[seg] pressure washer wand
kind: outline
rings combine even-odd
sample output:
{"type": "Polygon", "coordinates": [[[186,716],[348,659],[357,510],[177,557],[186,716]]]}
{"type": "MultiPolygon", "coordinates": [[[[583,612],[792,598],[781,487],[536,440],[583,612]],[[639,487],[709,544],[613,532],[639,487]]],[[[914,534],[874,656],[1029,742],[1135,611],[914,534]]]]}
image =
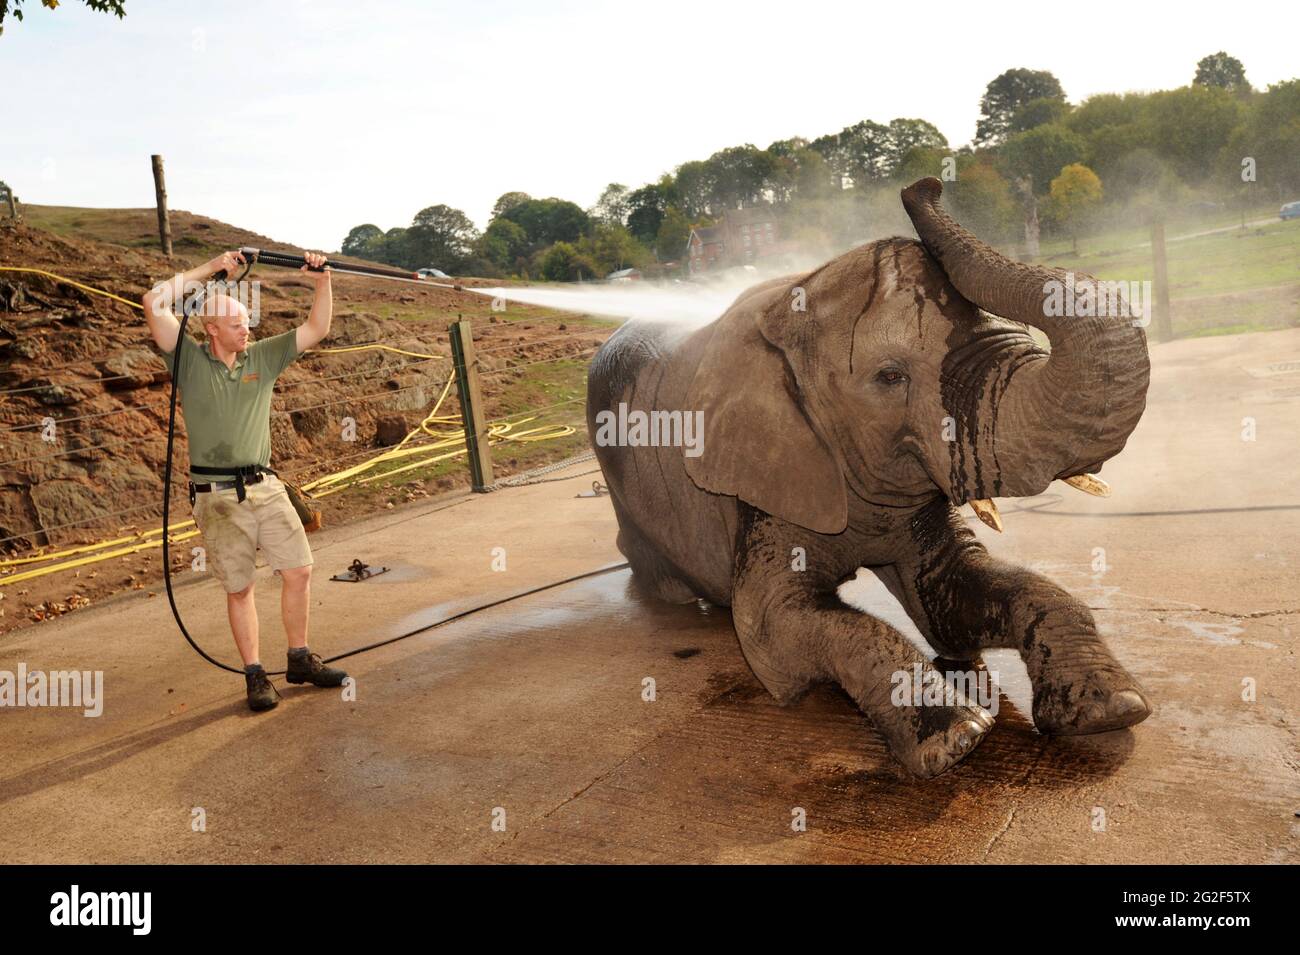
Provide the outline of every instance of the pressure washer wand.
{"type": "MultiPolygon", "coordinates": [[[[463,290],[463,286],[434,283],[420,277],[418,273],[384,267],[331,262],[327,261],[328,269],[334,273],[355,275],[416,283],[426,287],[438,287],[459,290],[463,290]]],[[[287,268],[300,269],[306,265],[312,271],[324,271],[309,266],[304,256],[273,250],[261,250],[251,247],[241,247],[238,253],[245,259],[246,267],[241,279],[248,274],[255,263],[287,268]]],[[[226,278],[224,270],[213,276],[218,280],[226,278]]]]}

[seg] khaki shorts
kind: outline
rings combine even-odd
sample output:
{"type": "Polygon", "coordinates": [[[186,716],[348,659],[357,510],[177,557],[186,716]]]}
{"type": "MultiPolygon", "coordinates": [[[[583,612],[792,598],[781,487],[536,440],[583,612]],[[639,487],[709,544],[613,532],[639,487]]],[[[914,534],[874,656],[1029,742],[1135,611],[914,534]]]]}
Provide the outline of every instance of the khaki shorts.
{"type": "Polygon", "coordinates": [[[193,510],[194,519],[203,536],[207,567],[221,582],[227,593],[234,593],[244,589],[253,581],[257,547],[261,548],[272,569],[281,570],[311,565],[314,561],[303,525],[289,498],[283,482],[274,475],[264,474],[261,482],[246,486],[246,498],[242,503],[237,501],[237,490],[233,488],[197,494],[193,510]]]}

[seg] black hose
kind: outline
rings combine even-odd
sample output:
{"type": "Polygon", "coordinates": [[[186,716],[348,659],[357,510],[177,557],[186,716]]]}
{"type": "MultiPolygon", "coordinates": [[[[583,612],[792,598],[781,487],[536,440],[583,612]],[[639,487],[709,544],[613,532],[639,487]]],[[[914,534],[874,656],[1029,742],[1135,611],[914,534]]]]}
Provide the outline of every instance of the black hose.
{"type": "MultiPolygon", "coordinates": [[[[243,675],[245,670],[222,663],[215,659],[196,643],[185,626],[175,601],[171,578],[169,546],[169,512],[179,368],[184,336],[190,310],[183,309],[179,324],[178,334],[172,365],[163,497],[163,565],[165,585],[170,606],[181,633],[195,652],[212,665],[228,672],[243,675]]],[[[552,582],[470,608],[402,634],[366,645],[326,658],[324,662],[332,662],[379,648],[447,624],[479,612],[528,596],[587,578],[627,568],[628,562],[621,562],[552,582]]],[[[284,675],[285,670],[267,671],[270,676],[284,675]]]]}
{"type": "Polygon", "coordinates": [[[180,319],[171,372],[171,391],[169,407],[168,430],[164,470],[164,490],[162,516],[162,541],[164,578],[169,602],[176,621],[185,639],[202,658],[218,668],[243,676],[243,668],[236,669],[213,658],[197,644],[186,629],[175,601],[171,580],[169,545],[170,536],[169,523],[169,510],[177,398],[178,389],[177,382],[189,310],[184,308],[180,319]]]}

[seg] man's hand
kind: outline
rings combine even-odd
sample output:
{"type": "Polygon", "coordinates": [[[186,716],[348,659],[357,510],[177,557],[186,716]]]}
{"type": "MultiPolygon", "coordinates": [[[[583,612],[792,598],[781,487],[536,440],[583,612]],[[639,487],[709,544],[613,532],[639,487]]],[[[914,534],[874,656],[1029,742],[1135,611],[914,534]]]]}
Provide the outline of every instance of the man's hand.
{"type": "Polygon", "coordinates": [[[209,276],[214,275],[220,271],[225,271],[227,278],[235,275],[242,266],[246,264],[245,259],[239,251],[227,251],[216,257],[206,264],[209,276]]]}
{"type": "Polygon", "coordinates": [[[328,267],[325,268],[326,258],[323,254],[307,252],[303,255],[308,264],[302,267],[301,271],[307,275],[314,283],[317,290],[330,285],[331,273],[328,267]],[[324,267],[322,271],[314,271],[317,269],[321,269],[324,267]]]}
{"type": "Polygon", "coordinates": [[[187,292],[201,286],[217,272],[224,270],[228,277],[233,276],[246,261],[238,251],[228,251],[205,263],[157,285],[143,296],[142,301],[145,317],[155,342],[164,353],[169,353],[177,347],[180,325],[173,311],[174,304],[182,301],[187,292]]]}

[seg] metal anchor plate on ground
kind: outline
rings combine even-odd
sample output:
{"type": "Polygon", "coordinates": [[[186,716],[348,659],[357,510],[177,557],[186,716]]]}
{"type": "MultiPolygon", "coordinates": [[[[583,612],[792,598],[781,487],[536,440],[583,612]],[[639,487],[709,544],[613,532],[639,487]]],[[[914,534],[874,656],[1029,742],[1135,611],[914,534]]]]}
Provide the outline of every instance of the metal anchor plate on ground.
{"type": "Polygon", "coordinates": [[[593,498],[603,496],[609,492],[609,487],[597,481],[592,481],[592,490],[581,492],[575,495],[576,498],[593,498]]]}
{"type": "Polygon", "coordinates": [[[388,571],[389,567],[372,568],[358,559],[354,559],[345,573],[333,575],[330,579],[345,582],[359,582],[388,571]]]}

